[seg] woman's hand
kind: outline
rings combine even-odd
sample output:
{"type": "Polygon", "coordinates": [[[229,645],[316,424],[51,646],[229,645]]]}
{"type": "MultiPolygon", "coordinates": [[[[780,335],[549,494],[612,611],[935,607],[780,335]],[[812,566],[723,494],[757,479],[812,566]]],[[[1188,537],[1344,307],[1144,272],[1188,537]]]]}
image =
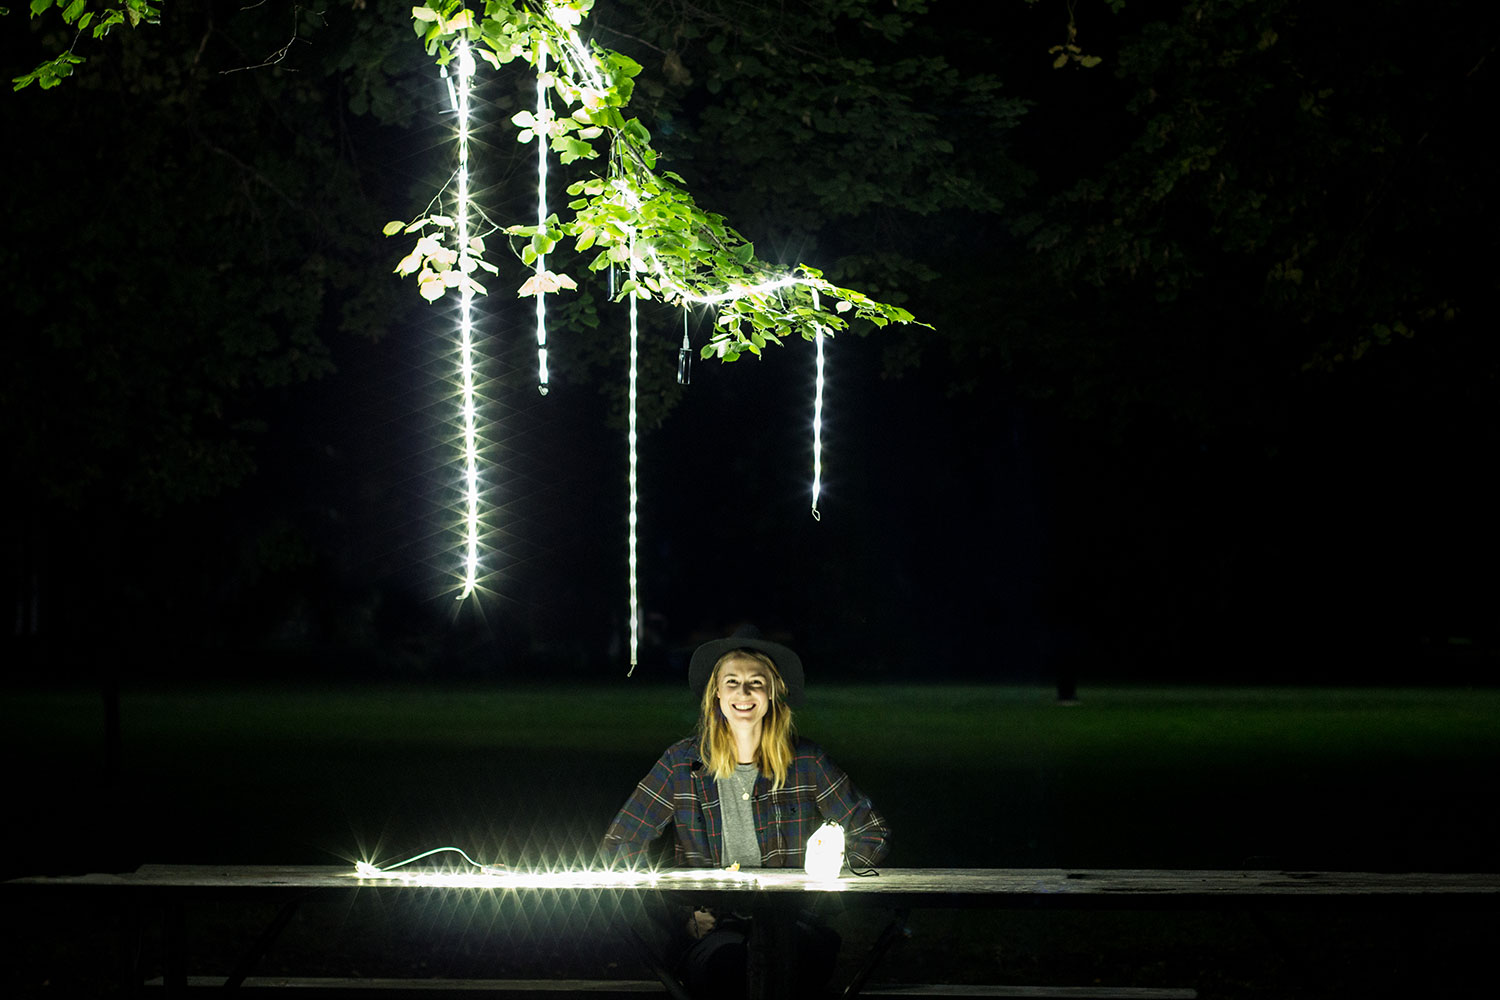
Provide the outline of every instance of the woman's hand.
{"type": "Polygon", "coordinates": [[[687,934],[695,940],[700,939],[714,929],[717,920],[711,911],[704,909],[695,909],[687,924],[687,934]]]}

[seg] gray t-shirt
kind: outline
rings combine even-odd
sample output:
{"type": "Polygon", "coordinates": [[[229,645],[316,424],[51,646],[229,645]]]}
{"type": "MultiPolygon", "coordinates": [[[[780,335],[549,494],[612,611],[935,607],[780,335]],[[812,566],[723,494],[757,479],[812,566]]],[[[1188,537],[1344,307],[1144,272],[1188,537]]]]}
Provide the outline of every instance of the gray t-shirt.
{"type": "Polygon", "coordinates": [[[759,768],[753,764],[736,764],[735,772],[728,777],[717,781],[723,826],[722,858],[725,867],[738,862],[742,868],[760,867],[762,859],[755,830],[751,798],[759,768]]]}

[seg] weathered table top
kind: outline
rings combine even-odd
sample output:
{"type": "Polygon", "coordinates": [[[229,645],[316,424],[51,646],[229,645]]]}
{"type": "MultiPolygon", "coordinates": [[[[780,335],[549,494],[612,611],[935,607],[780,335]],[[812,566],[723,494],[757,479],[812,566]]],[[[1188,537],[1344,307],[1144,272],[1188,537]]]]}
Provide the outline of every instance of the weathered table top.
{"type": "Polygon", "coordinates": [[[1244,904],[1385,903],[1491,907],[1500,901],[1500,874],[1311,872],[1207,870],[973,869],[883,869],[878,876],[858,877],[847,874],[834,881],[815,880],[798,871],[762,869],[734,872],[705,869],[668,869],[652,872],[598,871],[552,872],[515,870],[491,872],[407,868],[373,877],[357,875],[353,867],[206,865],[147,865],[128,873],[28,877],[0,883],[9,888],[105,889],[235,891],[339,890],[382,891],[460,889],[518,893],[572,891],[751,894],[771,903],[788,895],[843,893],[848,901],[901,906],[1016,908],[1197,908],[1244,904]]]}

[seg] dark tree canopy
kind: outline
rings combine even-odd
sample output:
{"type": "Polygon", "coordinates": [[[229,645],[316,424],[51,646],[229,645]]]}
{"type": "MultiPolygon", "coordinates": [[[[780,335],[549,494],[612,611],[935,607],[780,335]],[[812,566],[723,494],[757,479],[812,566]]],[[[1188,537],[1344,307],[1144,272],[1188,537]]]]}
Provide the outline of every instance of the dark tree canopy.
{"type": "MultiPolygon", "coordinates": [[[[1063,654],[1151,670],[1192,670],[1210,646],[1248,673],[1277,649],[1416,650],[1456,638],[1483,644],[1495,590],[1476,569],[1498,551],[1485,459],[1497,444],[1493,192],[1475,137],[1493,114],[1497,12],[1463,3],[1368,2],[1356,16],[1295,1],[984,4],[810,0],[794,5],[729,0],[600,2],[585,30],[644,64],[635,102],[670,167],[773,260],[815,262],[835,278],[904,305],[937,329],[884,330],[849,345],[853,370],[902,378],[881,391],[924,401],[919,422],[945,430],[942,455],[916,455],[916,426],[881,429],[912,467],[941,459],[973,520],[932,526],[905,518],[903,483],[864,510],[839,553],[776,599],[802,622],[843,586],[886,645],[925,612],[973,631],[954,647],[959,660],[989,641],[973,623],[996,610],[1015,626],[1003,658],[1017,670],[1063,654]],[[897,524],[892,542],[860,544],[897,524]]],[[[172,615],[195,643],[255,643],[291,619],[330,644],[394,629],[431,637],[449,617],[417,583],[392,584],[410,550],[367,551],[372,526],[412,517],[411,470],[351,459],[405,423],[394,411],[352,451],[310,416],[397,355],[405,367],[379,388],[400,412],[427,414],[442,367],[419,346],[436,314],[395,278],[380,224],[425,205],[449,169],[441,89],[409,26],[410,5],[369,1],[313,10],[275,1],[243,9],[169,3],[160,22],[89,43],[87,61],[59,86],[8,95],[5,122],[33,154],[8,161],[5,251],[12,357],[0,381],[21,573],[59,609],[100,603],[99,586],[64,567],[103,566],[116,614],[146,629],[172,615]],[[368,618],[403,601],[413,607],[378,628],[368,618]]],[[[624,346],[602,287],[588,287],[560,305],[553,378],[614,400],[624,346]]],[[[517,69],[484,82],[494,121],[482,142],[488,212],[526,219],[532,150],[513,143],[506,122],[533,86],[517,69]]],[[[643,357],[645,421],[671,439],[674,411],[703,420],[675,380],[675,351],[643,357]]],[[[13,12],[3,42],[14,77],[68,43],[44,23],[26,32],[13,12]]],[[[734,498],[697,497],[709,523],[770,545],[795,534],[764,517],[735,522],[734,498]]],[[[607,617],[580,586],[542,583],[577,616],[607,617]]],[[[757,430],[727,430],[711,453],[748,461],[757,430]]],[[[525,616],[506,596],[492,615],[525,646],[525,616]]],[[[528,331],[517,318],[498,322],[505,351],[524,356],[528,331]]],[[[681,314],[647,311],[652,337],[680,338],[681,314]]],[[[525,389],[528,372],[507,359],[495,389],[525,389]]],[[[789,366],[802,344],[759,363],[789,366]]]]}

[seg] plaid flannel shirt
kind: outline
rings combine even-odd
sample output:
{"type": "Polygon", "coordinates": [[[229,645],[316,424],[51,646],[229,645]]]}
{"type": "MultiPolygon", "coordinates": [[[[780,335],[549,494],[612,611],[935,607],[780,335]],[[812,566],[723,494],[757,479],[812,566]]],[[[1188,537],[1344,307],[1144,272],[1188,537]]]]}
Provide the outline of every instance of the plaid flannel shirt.
{"type": "MultiPolygon", "coordinates": [[[[890,829],[871,803],[817,745],[798,738],[786,783],[773,792],[771,779],[759,774],[752,793],[752,813],[764,867],[803,867],[807,840],[824,821],[837,821],[845,830],[847,860],[854,867],[872,867],[884,858],[889,848],[890,829]]],[[[673,744],[640,783],[608,828],[601,848],[605,863],[638,863],[652,841],[671,824],[675,839],[675,865],[693,867],[722,867],[722,821],[717,784],[699,755],[694,738],[673,744]]]]}

